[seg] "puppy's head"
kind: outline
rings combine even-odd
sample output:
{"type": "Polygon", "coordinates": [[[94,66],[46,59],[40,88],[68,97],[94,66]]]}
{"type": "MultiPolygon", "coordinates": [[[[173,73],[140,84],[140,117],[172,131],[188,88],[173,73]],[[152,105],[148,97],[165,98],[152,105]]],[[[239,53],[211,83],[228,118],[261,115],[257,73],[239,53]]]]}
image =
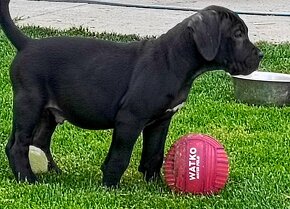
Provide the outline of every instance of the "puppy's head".
{"type": "Polygon", "coordinates": [[[258,68],[260,62],[263,56],[260,50],[249,40],[248,33],[248,29],[243,20],[235,13],[225,8],[216,6],[211,6],[202,10],[191,17],[188,23],[188,26],[192,32],[194,41],[199,52],[206,61],[213,61],[226,69],[226,71],[233,75],[245,75],[249,74],[258,68]]]}

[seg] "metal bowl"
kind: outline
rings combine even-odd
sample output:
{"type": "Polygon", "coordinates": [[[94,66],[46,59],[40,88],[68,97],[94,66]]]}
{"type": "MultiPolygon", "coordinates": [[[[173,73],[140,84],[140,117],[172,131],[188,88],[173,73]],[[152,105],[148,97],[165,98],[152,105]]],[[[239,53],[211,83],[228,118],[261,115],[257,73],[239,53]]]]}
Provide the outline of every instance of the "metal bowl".
{"type": "Polygon", "coordinates": [[[246,76],[238,75],[240,76],[232,76],[234,85],[235,96],[237,100],[245,103],[259,105],[269,105],[282,106],[290,104],[290,74],[275,73],[269,72],[264,72],[256,71],[251,74],[246,76]]]}

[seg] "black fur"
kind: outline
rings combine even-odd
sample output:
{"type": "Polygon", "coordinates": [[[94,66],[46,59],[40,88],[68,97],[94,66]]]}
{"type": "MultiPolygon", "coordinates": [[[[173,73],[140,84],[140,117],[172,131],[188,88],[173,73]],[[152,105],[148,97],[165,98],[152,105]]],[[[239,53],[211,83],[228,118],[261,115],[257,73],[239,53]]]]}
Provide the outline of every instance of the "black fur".
{"type": "Polygon", "coordinates": [[[32,173],[28,158],[28,145],[33,145],[42,149],[46,154],[50,163],[50,169],[60,171],[52,158],[50,150],[51,137],[57,124],[67,120],[77,126],[88,129],[114,129],[112,143],[102,168],[104,186],[116,186],[129,163],[133,147],[138,136],[143,132],[143,150],[139,169],[148,180],[159,176],[164,154],[164,145],[170,121],[174,113],[173,108],[186,100],[193,81],[197,76],[213,67],[222,68],[233,75],[240,74],[248,74],[257,69],[262,55],[260,51],[249,41],[247,28],[243,21],[230,10],[216,6],[211,6],[204,9],[183,21],[156,40],[149,40],[124,44],[92,39],[63,37],[41,39],[37,40],[27,37],[20,32],[11,19],[8,7],[9,0],[0,0],[0,19],[3,31],[18,51],[11,67],[11,79],[14,93],[13,118],[13,128],[6,150],[10,165],[15,176],[20,181],[36,182],[36,176],[32,173]]]}

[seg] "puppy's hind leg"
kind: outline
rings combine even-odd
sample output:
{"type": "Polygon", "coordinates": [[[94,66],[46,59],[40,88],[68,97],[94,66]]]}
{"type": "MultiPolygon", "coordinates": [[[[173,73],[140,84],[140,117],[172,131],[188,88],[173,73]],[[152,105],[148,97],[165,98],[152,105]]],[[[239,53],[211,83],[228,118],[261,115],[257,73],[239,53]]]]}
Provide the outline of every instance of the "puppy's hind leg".
{"type": "Polygon", "coordinates": [[[34,91],[25,92],[24,90],[19,91],[14,95],[13,118],[13,128],[11,136],[9,141],[6,147],[6,154],[7,154],[10,166],[17,180],[22,181],[27,181],[31,183],[36,182],[36,177],[33,173],[31,169],[28,157],[29,147],[32,144],[33,134],[36,126],[39,122],[41,114],[43,107],[43,102],[41,99],[42,97],[34,91]]]}
{"type": "MultiPolygon", "coordinates": [[[[34,158],[34,161],[36,161],[36,163],[45,163],[41,158],[40,152],[43,151],[45,154],[44,159],[45,157],[48,162],[48,171],[54,171],[57,173],[61,173],[61,171],[53,159],[50,149],[51,143],[51,138],[54,131],[57,125],[56,119],[55,118],[51,111],[46,109],[42,114],[41,120],[40,121],[34,133],[32,145],[40,149],[40,150],[35,149],[34,151],[30,149],[30,153],[29,154],[30,158],[34,158]]],[[[33,169],[34,166],[32,163],[34,162],[30,160],[30,164],[33,169]]],[[[39,171],[42,172],[46,172],[44,171],[39,171]]]]}
{"type": "Polygon", "coordinates": [[[11,134],[7,144],[6,143],[5,152],[8,158],[9,161],[10,159],[10,150],[14,144],[15,140],[15,127],[13,122],[11,134]]]}

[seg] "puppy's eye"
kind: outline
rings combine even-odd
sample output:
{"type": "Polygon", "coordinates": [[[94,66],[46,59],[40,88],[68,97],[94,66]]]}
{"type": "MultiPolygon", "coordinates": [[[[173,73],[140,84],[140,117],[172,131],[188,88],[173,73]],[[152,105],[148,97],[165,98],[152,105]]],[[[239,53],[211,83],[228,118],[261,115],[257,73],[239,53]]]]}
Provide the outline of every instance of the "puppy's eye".
{"type": "Polygon", "coordinates": [[[240,30],[238,30],[234,32],[234,37],[237,38],[241,38],[243,35],[242,31],[240,30]]]}

